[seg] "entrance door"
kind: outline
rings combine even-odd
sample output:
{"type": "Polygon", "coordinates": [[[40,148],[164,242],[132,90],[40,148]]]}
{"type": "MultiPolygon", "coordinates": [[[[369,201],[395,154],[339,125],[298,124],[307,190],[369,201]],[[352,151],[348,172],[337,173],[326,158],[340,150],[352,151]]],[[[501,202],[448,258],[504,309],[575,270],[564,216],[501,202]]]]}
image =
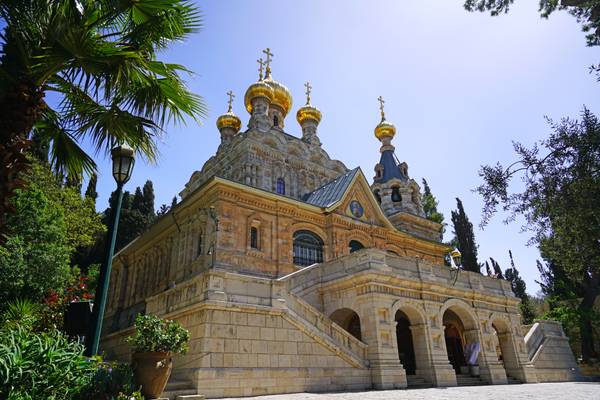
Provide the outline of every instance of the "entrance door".
{"type": "Polygon", "coordinates": [[[457,374],[460,373],[460,367],[466,365],[464,355],[462,341],[458,330],[455,326],[451,325],[445,329],[445,339],[449,362],[453,367],[457,374]]]}
{"type": "Polygon", "coordinates": [[[414,375],[416,372],[416,366],[412,335],[410,328],[410,321],[405,317],[401,316],[397,320],[396,330],[398,351],[400,360],[405,370],[407,375],[414,375]]]}

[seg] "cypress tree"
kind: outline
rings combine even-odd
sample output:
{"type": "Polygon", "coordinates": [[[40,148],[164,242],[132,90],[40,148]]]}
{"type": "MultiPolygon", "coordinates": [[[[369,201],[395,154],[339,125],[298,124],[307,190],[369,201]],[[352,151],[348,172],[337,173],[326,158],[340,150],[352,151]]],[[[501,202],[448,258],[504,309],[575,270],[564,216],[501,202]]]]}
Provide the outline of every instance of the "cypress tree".
{"type": "Polygon", "coordinates": [[[511,288],[516,297],[520,298],[521,300],[520,308],[523,324],[531,324],[536,317],[534,308],[530,298],[526,291],[526,283],[520,276],[514,262],[511,250],[509,250],[509,255],[511,264],[511,268],[506,269],[505,274],[505,279],[511,284],[511,288]]]}
{"type": "Polygon", "coordinates": [[[154,192],[153,185],[152,181],[148,180],[144,184],[142,191],[142,201],[140,205],[140,212],[145,215],[149,217],[155,217],[155,210],[154,206],[155,198],[154,192]]]}
{"type": "Polygon", "coordinates": [[[178,203],[177,196],[174,196],[171,203],[171,209],[173,209],[177,204],[178,203]]]}
{"type": "Polygon", "coordinates": [[[454,233],[458,243],[458,248],[462,255],[462,265],[465,270],[475,272],[480,272],[480,266],[477,260],[477,248],[473,231],[473,225],[469,220],[464,210],[463,205],[460,199],[456,197],[457,203],[457,210],[451,212],[451,217],[454,229],[454,233]]]}
{"type": "Polygon", "coordinates": [[[85,197],[90,198],[95,203],[98,196],[98,194],[96,190],[97,184],[97,175],[95,172],[90,178],[85,193],[85,197]]]}
{"type": "Polygon", "coordinates": [[[444,219],[444,215],[437,210],[438,201],[433,195],[427,181],[423,178],[422,182],[424,188],[424,192],[423,196],[421,200],[421,204],[426,218],[431,221],[442,224],[442,227],[440,231],[440,240],[442,239],[445,229],[444,219]]]}

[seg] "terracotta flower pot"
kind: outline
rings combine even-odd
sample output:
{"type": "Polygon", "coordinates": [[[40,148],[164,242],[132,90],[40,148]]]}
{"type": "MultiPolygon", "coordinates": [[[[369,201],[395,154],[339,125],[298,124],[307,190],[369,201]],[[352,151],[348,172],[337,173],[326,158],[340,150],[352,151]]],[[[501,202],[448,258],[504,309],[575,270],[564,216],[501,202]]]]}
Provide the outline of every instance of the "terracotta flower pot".
{"type": "Polygon", "coordinates": [[[141,391],[145,398],[150,399],[159,398],[166,386],[172,370],[172,361],[170,352],[145,352],[143,353],[134,353],[132,359],[133,363],[134,375],[137,384],[141,386],[141,391]]]}

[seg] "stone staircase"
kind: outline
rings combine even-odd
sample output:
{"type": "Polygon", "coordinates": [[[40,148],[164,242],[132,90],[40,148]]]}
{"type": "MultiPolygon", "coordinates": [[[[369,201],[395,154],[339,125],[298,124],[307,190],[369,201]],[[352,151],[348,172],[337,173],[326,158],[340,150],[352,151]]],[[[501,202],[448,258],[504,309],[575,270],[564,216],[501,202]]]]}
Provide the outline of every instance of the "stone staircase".
{"type": "Polygon", "coordinates": [[[408,375],[406,376],[407,380],[407,387],[410,389],[416,389],[433,387],[432,385],[428,383],[425,379],[419,376],[415,375],[408,375]]]}
{"type": "Polygon", "coordinates": [[[523,383],[519,380],[510,376],[507,376],[507,384],[521,384],[523,383]]]}
{"type": "Polygon", "coordinates": [[[204,400],[206,396],[197,394],[197,390],[193,386],[192,381],[170,380],[167,385],[164,392],[158,400],[204,400]]]}
{"type": "Polygon", "coordinates": [[[483,381],[480,377],[475,377],[468,375],[458,374],[456,375],[457,381],[457,385],[460,386],[476,386],[487,385],[487,383],[483,381]]]}

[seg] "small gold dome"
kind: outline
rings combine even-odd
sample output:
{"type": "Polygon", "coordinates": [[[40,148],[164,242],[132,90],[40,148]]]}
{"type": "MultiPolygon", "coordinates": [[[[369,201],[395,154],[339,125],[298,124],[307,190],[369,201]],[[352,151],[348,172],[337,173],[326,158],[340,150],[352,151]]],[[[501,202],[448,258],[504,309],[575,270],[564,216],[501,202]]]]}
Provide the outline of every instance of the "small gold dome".
{"type": "Polygon", "coordinates": [[[274,89],[263,80],[251,84],[245,94],[244,100],[245,106],[248,112],[252,114],[252,99],[259,97],[263,97],[267,98],[271,103],[275,96],[274,89]]]}
{"type": "Polygon", "coordinates": [[[224,128],[228,127],[234,129],[237,134],[241,128],[241,119],[232,112],[230,111],[218,117],[216,124],[219,131],[224,128]]]}
{"type": "Polygon", "coordinates": [[[317,124],[321,121],[322,115],[320,111],[315,107],[311,105],[306,105],[298,109],[296,116],[298,123],[301,125],[307,120],[311,119],[316,121],[317,124]]]}
{"type": "Polygon", "coordinates": [[[292,97],[289,89],[282,84],[274,80],[269,76],[263,81],[273,89],[274,93],[272,104],[279,106],[283,111],[284,116],[288,114],[291,109],[292,105],[292,97]]]}
{"type": "Polygon", "coordinates": [[[392,138],[395,136],[396,130],[395,126],[391,123],[383,119],[376,127],[374,131],[376,138],[380,140],[386,137],[392,138]]]}

